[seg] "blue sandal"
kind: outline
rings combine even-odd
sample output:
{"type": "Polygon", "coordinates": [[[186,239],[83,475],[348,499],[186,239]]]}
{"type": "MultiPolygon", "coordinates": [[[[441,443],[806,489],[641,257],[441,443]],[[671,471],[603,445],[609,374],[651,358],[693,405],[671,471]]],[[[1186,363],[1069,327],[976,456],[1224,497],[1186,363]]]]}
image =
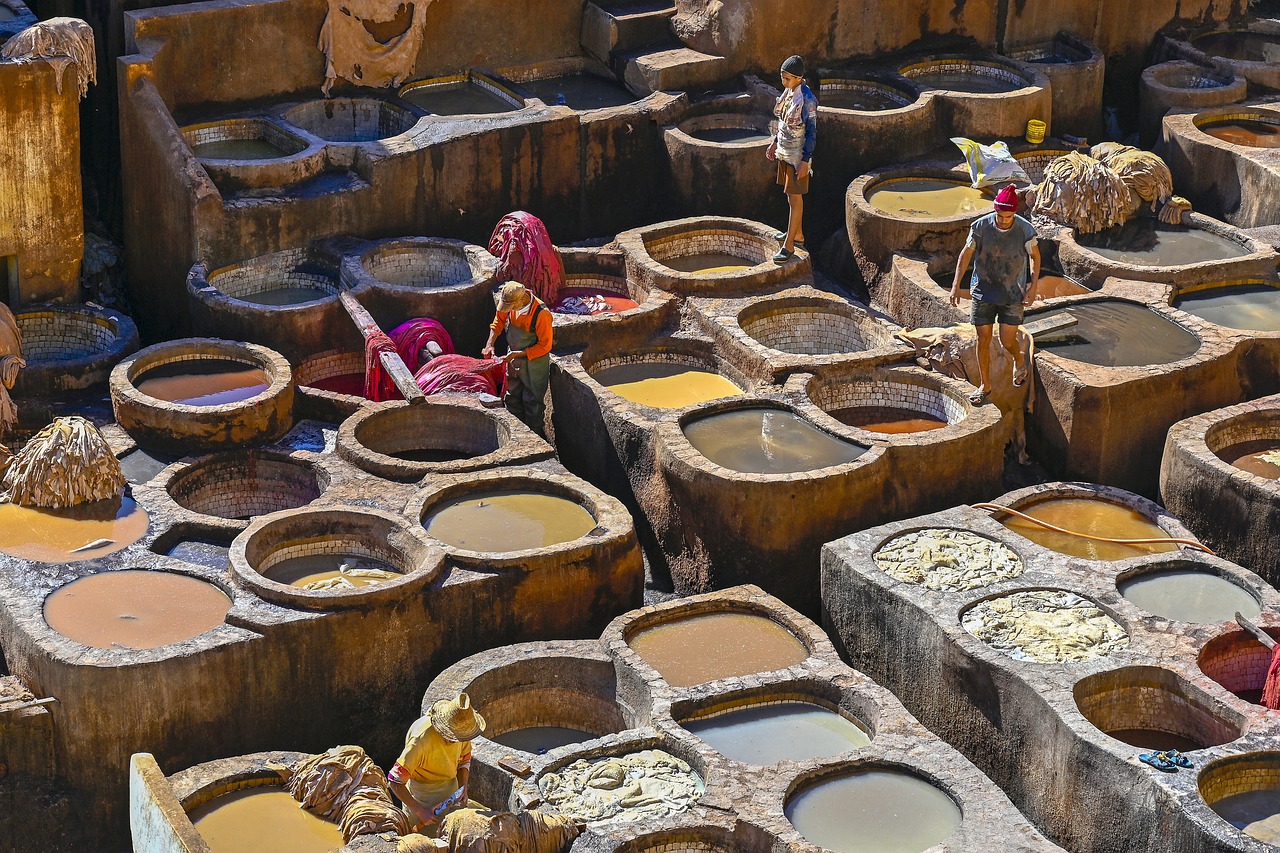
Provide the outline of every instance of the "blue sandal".
{"type": "Polygon", "coordinates": [[[1177,766],[1175,762],[1169,759],[1164,751],[1155,753],[1145,753],[1138,756],[1139,760],[1163,772],[1173,773],[1177,771],[1177,766]]]}
{"type": "Polygon", "coordinates": [[[1166,759],[1172,761],[1176,766],[1184,768],[1191,768],[1194,764],[1184,754],[1177,750],[1169,750],[1163,753],[1166,759]]]}

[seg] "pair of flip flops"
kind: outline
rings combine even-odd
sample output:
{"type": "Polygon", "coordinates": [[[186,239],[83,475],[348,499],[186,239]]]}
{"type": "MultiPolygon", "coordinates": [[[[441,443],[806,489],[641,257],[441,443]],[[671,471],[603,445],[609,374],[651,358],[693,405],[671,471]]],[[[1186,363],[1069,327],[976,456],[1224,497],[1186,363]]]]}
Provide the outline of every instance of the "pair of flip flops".
{"type": "Polygon", "coordinates": [[[1139,760],[1163,772],[1175,772],[1179,768],[1192,768],[1192,762],[1187,757],[1177,750],[1169,750],[1152,753],[1145,753],[1138,756],[1139,760]]]}
{"type": "MultiPolygon", "coordinates": [[[[785,241],[787,234],[783,231],[778,231],[773,234],[773,239],[780,242],[785,241]]],[[[798,248],[803,249],[805,248],[805,241],[802,237],[794,241],[794,245],[798,248]]]]}
{"type": "Polygon", "coordinates": [[[1029,365],[1025,364],[1015,370],[1012,379],[1012,383],[1013,387],[1018,388],[1022,387],[1028,379],[1030,370],[1029,365]]]}

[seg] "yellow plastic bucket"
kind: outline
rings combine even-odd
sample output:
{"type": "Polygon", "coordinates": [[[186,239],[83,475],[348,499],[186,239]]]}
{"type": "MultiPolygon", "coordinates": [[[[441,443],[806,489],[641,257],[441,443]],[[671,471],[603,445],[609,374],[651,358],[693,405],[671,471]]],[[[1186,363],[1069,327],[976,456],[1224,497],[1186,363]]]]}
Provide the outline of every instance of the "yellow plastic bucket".
{"type": "Polygon", "coordinates": [[[1027,122],[1025,138],[1028,143],[1035,144],[1043,143],[1048,125],[1044,122],[1036,119],[1032,119],[1027,122]]]}

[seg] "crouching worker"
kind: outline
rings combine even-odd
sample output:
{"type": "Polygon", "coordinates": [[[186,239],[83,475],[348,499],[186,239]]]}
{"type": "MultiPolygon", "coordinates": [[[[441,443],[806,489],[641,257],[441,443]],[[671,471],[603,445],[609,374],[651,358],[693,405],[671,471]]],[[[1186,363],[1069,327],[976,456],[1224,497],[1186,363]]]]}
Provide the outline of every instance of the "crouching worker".
{"type": "Polygon", "coordinates": [[[507,389],[504,401],[506,408],[538,434],[544,435],[545,396],[548,388],[550,371],[550,353],[553,343],[553,328],[552,313],[545,304],[518,282],[507,282],[501,289],[495,318],[490,327],[490,334],[482,353],[483,358],[493,358],[495,338],[505,330],[510,351],[503,358],[507,365],[507,389]]]}
{"type": "Polygon", "coordinates": [[[437,701],[427,714],[414,723],[407,734],[403,752],[387,776],[390,789],[402,803],[414,830],[419,831],[438,823],[449,806],[435,814],[455,793],[460,792],[452,805],[459,808],[466,805],[472,749],[471,740],[483,733],[486,726],[484,718],[472,708],[469,695],[462,692],[456,699],[437,701]]]}

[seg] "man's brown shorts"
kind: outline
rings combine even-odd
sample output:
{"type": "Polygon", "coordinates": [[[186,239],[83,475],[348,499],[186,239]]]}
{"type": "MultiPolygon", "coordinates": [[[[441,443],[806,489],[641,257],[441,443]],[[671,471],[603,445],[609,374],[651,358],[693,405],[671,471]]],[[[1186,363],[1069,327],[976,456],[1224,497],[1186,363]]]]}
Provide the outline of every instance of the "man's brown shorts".
{"type": "Polygon", "coordinates": [[[784,186],[784,194],[798,194],[802,195],[807,193],[809,184],[809,176],[799,179],[793,166],[780,159],[777,162],[777,174],[776,183],[784,186]]]}

